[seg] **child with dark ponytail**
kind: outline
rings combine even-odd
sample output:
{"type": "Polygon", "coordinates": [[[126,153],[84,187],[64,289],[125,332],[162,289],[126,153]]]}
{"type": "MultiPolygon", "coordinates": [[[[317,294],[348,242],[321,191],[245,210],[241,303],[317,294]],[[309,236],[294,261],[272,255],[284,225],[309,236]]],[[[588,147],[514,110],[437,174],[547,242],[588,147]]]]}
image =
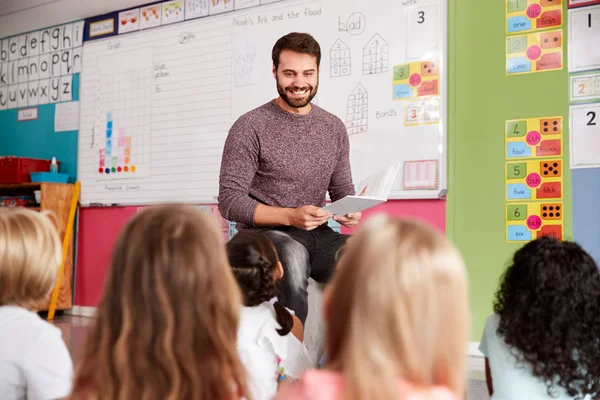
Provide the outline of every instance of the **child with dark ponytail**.
{"type": "Polygon", "coordinates": [[[303,371],[312,367],[307,351],[303,344],[303,329],[301,321],[288,309],[279,302],[276,293],[277,281],[283,277],[284,271],[273,244],[268,237],[258,232],[245,231],[237,234],[227,243],[227,252],[233,272],[242,292],[244,300],[238,331],[238,353],[249,374],[248,386],[254,400],[271,399],[276,394],[278,383],[287,377],[298,378],[303,371]]]}

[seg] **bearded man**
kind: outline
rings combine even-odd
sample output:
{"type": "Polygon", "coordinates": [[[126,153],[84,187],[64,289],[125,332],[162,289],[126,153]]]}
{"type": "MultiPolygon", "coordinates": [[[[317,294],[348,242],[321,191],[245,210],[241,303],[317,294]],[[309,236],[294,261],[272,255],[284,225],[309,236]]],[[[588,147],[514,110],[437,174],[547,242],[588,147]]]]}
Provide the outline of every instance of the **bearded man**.
{"type": "MultiPolygon", "coordinates": [[[[310,34],[293,32],[284,36],[277,41],[272,50],[273,72],[279,97],[241,116],[230,129],[223,151],[219,183],[219,210],[224,219],[237,222],[237,229],[262,231],[273,241],[284,269],[280,299],[286,307],[291,308],[304,325],[308,311],[308,277],[322,283],[326,283],[334,270],[339,249],[344,245],[348,237],[333,230],[326,223],[333,215],[324,209],[327,191],[332,201],[355,194],[349,159],[349,140],[345,125],[338,117],[311,103],[317,92],[319,82],[320,46],[310,34]]],[[[360,213],[333,216],[335,220],[347,227],[354,227],[361,217],[360,213]]]]}

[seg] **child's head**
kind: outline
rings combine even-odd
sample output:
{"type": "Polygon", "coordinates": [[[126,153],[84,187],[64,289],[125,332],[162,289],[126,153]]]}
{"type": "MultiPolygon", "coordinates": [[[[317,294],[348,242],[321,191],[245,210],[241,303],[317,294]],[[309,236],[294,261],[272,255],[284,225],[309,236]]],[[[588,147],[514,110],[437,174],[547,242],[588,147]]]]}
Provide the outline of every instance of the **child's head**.
{"type": "Polygon", "coordinates": [[[0,305],[15,305],[34,310],[44,302],[47,301],[56,281],[62,253],[60,239],[56,228],[46,215],[23,208],[0,208],[0,305]]]}
{"type": "Polygon", "coordinates": [[[324,314],[327,322],[327,348],[331,367],[340,371],[346,376],[347,399],[375,398],[393,398],[400,377],[420,386],[444,385],[459,396],[463,396],[464,358],[469,320],[466,270],[460,254],[442,234],[421,222],[376,216],[367,222],[347,243],[330,286],[327,290],[324,314]]]}
{"type": "MultiPolygon", "coordinates": [[[[600,362],[600,349],[598,342],[600,335],[600,273],[594,260],[577,244],[548,237],[543,237],[526,244],[515,253],[512,262],[502,277],[493,310],[500,316],[498,332],[509,346],[516,349],[520,361],[531,363],[533,374],[548,384],[559,378],[558,385],[566,388],[570,396],[589,393],[596,399],[600,393],[600,362]]],[[[553,388],[549,384],[549,393],[553,388]]]]}
{"type": "Polygon", "coordinates": [[[236,351],[237,329],[241,297],[227,261],[221,234],[213,218],[190,206],[158,206],[142,211],[122,230],[114,249],[111,268],[106,284],[104,296],[99,306],[96,325],[88,338],[87,348],[78,369],[74,386],[75,397],[89,394],[98,399],[126,399],[140,398],[157,399],[207,399],[223,400],[232,398],[232,386],[238,385],[240,393],[246,393],[244,373],[236,351]]]}
{"type": "MultiPolygon", "coordinates": [[[[277,252],[271,240],[263,234],[258,232],[239,232],[227,244],[227,252],[234,275],[243,293],[245,305],[249,307],[256,306],[264,302],[269,301],[275,297],[277,292],[277,282],[284,274],[282,265],[278,258],[277,252]]],[[[277,313],[278,321],[283,328],[277,332],[285,336],[290,330],[293,324],[293,320],[290,314],[278,301],[273,304],[277,313]]]]}

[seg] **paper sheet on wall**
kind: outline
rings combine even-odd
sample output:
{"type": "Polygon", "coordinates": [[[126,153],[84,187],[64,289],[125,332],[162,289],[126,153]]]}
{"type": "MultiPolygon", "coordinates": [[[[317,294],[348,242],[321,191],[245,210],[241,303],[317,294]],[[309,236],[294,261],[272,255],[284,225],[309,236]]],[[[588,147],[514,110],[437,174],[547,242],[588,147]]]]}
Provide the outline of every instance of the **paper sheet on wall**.
{"type": "Polygon", "coordinates": [[[55,105],[55,109],[54,128],[55,132],[70,131],[79,130],[79,101],[73,101],[71,102],[58,103],[55,105]]]}

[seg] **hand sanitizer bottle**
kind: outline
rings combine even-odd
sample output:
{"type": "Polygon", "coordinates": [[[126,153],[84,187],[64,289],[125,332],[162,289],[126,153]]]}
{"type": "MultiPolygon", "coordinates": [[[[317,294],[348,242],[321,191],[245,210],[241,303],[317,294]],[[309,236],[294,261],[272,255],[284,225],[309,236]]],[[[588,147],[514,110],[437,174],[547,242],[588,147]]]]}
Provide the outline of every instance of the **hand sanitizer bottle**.
{"type": "Polygon", "coordinates": [[[55,156],[54,158],[53,156],[50,167],[50,172],[53,173],[58,173],[58,167],[55,156]]]}

